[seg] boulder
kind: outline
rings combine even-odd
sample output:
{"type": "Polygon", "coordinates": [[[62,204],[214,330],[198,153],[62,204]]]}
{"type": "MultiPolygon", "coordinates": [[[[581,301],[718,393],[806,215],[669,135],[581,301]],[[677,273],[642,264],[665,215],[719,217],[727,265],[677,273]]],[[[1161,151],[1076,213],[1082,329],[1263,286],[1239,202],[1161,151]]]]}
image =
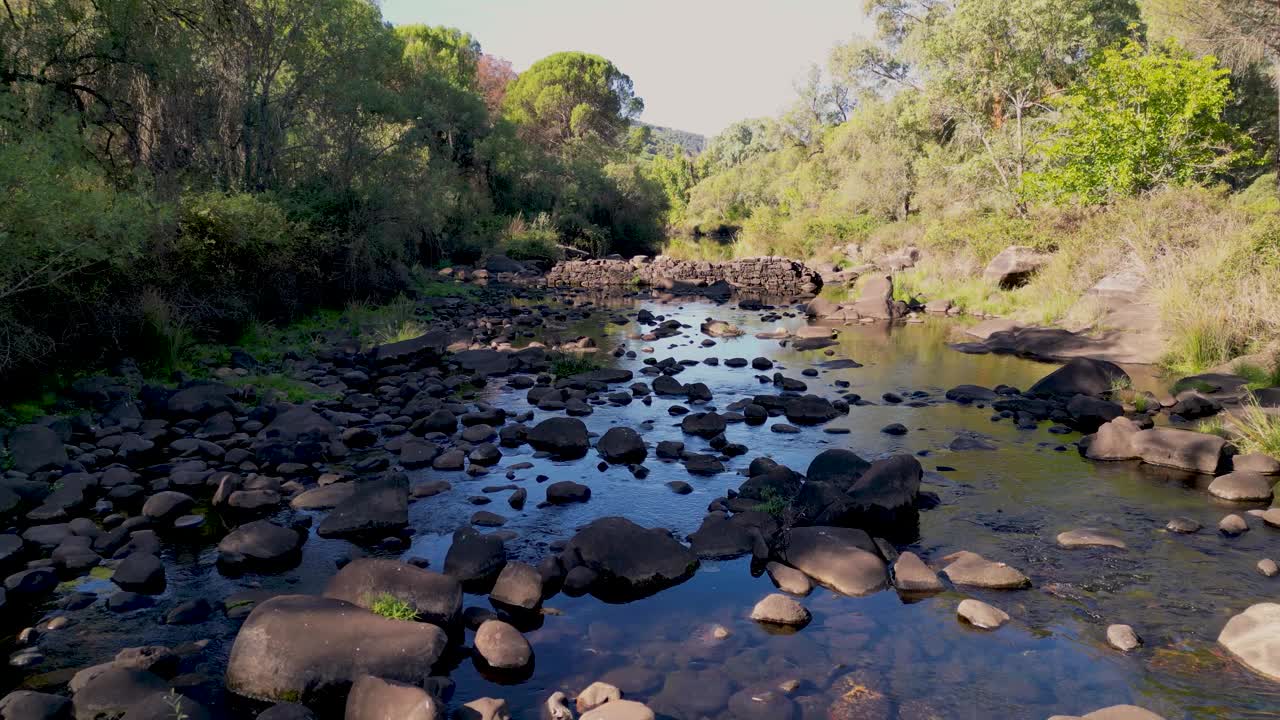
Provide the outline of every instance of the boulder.
{"type": "Polygon", "coordinates": [[[298,406],[284,409],[258,433],[251,447],[259,461],[271,465],[286,463],[309,463],[322,460],[337,437],[337,429],[335,425],[308,407],[298,406]]]}
{"type": "Polygon", "coordinates": [[[1145,463],[1206,474],[1213,474],[1221,463],[1226,440],[1216,435],[1168,427],[1157,427],[1135,432],[1131,439],[1131,445],[1136,455],[1145,463]]]}
{"type": "Polygon", "coordinates": [[[887,320],[893,318],[893,278],[887,274],[877,276],[868,276],[863,283],[859,297],[853,304],[853,309],[858,318],[867,318],[881,320],[887,320]]]}
{"type": "Polygon", "coordinates": [[[590,445],[586,426],[580,419],[565,417],[554,417],[542,421],[528,431],[527,441],[534,449],[548,452],[557,459],[575,459],[585,456],[590,445]]]}
{"type": "Polygon", "coordinates": [[[766,570],[777,587],[784,592],[802,596],[808,595],[812,590],[812,583],[808,576],[800,571],[780,563],[771,561],[766,566],[766,570]]]}
{"type": "Polygon", "coordinates": [[[1280,682],[1280,603],[1258,603],[1231,618],[1218,636],[1218,642],[1245,666],[1257,673],[1272,680],[1280,682]]]}
{"type": "Polygon", "coordinates": [[[490,598],[493,602],[513,608],[525,610],[533,610],[540,606],[542,601],[543,579],[537,568],[521,562],[508,562],[501,570],[490,594],[490,598]]]}
{"type": "Polygon", "coordinates": [[[700,563],[692,550],[673,539],[666,530],[644,528],[622,517],[606,517],[595,520],[577,533],[567,544],[563,554],[573,562],[566,562],[566,567],[582,565],[598,574],[591,590],[597,596],[609,598],[633,598],[646,596],[689,579],[700,563]]]}
{"type": "Polygon", "coordinates": [[[295,530],[282,527],[265,520],[257,520],[238,527],[222,539],[218,546],[219,555],[218,561],[223,567],[234,570],[284,568],[297,563],[301,556],[301,548],[305,538],[295,530]]]}
{"type": "Polygon", "coordinates": [[[1069,400],[1066,407],[1068,413],[1071,417],[1071,425],[1083,432],[1096,432],[1100,426],[1122,416],[1124,412],[1123,407],[1113,402],[1085,395],[1076,395],[1069,400]]]}
{"type": "Polygon", "coordinates": [[[1216,497],[1226,500],[1245,502],[1260,502],[1270,500],[1272,496],[1272,479],[1257,473],[1245,471],[1236,471],[1216,478],[1208,485],[1208,492],[1216,497]]]}
{"type": "Polygon", "coordinates": [[[446,633],[434,625],[388,619],[341,600],[303,595],[286,595],[272,598],[256,606],[240,629],[230,653],[226,676],[227,688],[240,695],[262,701],[298,701],[314,706],[341,700],[354,682],[364,675],[421,686],[431,674],[447,643],[446,633]]]}
{"type": "Polygon", "coordinates": [[[926,565],[918,556],[911,552],[902,552],[893,564],[893,582],[897,590],[904,593],[924,593],[939,592],[943,590],[944,586],[937,574],[926,565]]]}
{"type": "Polygon", "coordinates": [[[391,475],[378,479],[358,483],[352,495],[327,515],[316,530],[319,535],[326,538],[375,537],[380,538],[403,531],[408,526],[408,483],[404,475],[391,475]]]}
{"type": "Polygon", "coordinates": [[[1137,458],[1138,454],[1133,445],[1133,438],[1141,429],[1138,424],[1126,417],[1118,417],[1100,427],[1093,436],[1085,452],[1086,457],[1093,460],[1110,461],[1132,460],[1137,458]]]}
{"type": "Polygon", "coordinates": [[[793,627],[802,627],[808,624],[811,618],[810,612],[799,603],[787,595],[774,593],[767,596],[756,604],[752,610],[750,616],[752,620],[763,623],[793,627]]]}
{"type": "Polygon", "coordinates": [[[363,674],[355,680],[346,701],[344,720],[444,720],[444,714],[437,700],[420,687],[363,674]]]}
{"type": "Polygon", "coordinates": [[[497,577],[507,560],[505,545],[500,535],[482,534],[470,528],[464,528],[455,532],[444,562],[444,572],[466,585],[483,585],[497,577]]]}
{"type": "Polygon", "coordinates": [[[798,425],[818,425],[839,417],[840,413],[832,403],[824,398],[813,395],[805,395],[805,396],[788,399],[783,406],[784,414],[789,421],[798,425]]]}
{"type": "Polygon", "coordinates": [[[811,481],[831,483],[842,490],[850,486],[870,467],[870,463],[848,450],[842,449],[828,449],[818,454],[810,463],[806,472],[806,478],[811,481]]]}
{"type": "Polygon", "coordinates": [[[591,496],[591,490],[588,486],[571,481],[560,481],[547,486],[545,493],[547,502],[556,505],[561,505],[588,501],[591,496]]]}
{"type": "Polygon", "coordinates": [[[875,544],[865,532],[857,529],[818,526],[795,528],[790,532],[787,545],[782,552],[782,559],[789,565],[801,571],[818,582],[840,593],[853,596],[869,595],[886,587],[888,580],[885,564],[879,555],[875,544]]]}
{"type": "Polygon", "coordinates": [[[1004,563],[990,561],[975,553],[965,551],[961,551],[944,557],[943,561],[948,563],[942,571],[954,584],[968,586],[996,589],[1015,589],[1030,586],[1030,581],[1023,573],[1004,563]]]}
{"type": "Polygon", "coordinates": [[[45,693],[22,690],[16,690],[0,699],[0,720],[71,720],[73,716],[73,707],[70,699],[62,696],[45,693]]]}
{"type": "Polygon", "coordinates": [[[988,604],[975,599],[965,599],[958,604],[957,611],[959,616],[973,626],[985,630],[995,630],[1002,626],[1010,620],[1010,616],[1003,611],[988,604]]]}
{"type": "Polygon", "coordinates": [[[174,393],[167,401],[166,408],[171,415],[179,419],[192,418],[205,418],[223,412],[237,412],[237,407],[231,397],[233,389],[227,385],[212,382],[191,385],[174,393]]]}
{"type": "Polygon", "coordinates": [[[533,659],[533,652],[529,643],[518,630],[509,624],[500,620],[493,619],[483,622],[475,633],[474,642],[475,649],[488,666],[495,669],[512,671],[525,669],[533,659]]]}
{"type": "Polygon", "coordinates": [[[720,514],[712,514],[705,517],[699,528],[688,537],[691,548],[700,559],[727,559],[753,552],[753,528],[749,528],[743,523],[735,521],[720,514]]]}
{"type": "Polygon", "coordinates": [[[47,469],[59,469],[68,462],[68,456],[61,437],[49,427],[41,425],[23,425],[12,431],[8,437],[9,455],[15,470],[28,474],[47,469]]]}
{"type": "Polygon", "coordinates": [[[1012,289],[1025,285],[1036,272],[1048,262],[1051,256],[1040,252],[1031,247],[1014,245],[1005,248],[990,261],[982,273],[984,280],[1003,289],[1012,289]]]}
{"type": "Polygon", "coordinates": [[[1027,394],[1046,396],[1072,396],[1077,395],[1100,396],[1108,392],[1117,385],[1130,383],[1129,377],[1124,370],[1114,363],[1082,357],[1073,359],[1040,380],[1031,387],[1027,394]]]}
{"type": "Polygon", "coordinates": [[[101,718],[120,718],[131,708],[154,694],[168,692],[169,685],[158,676],[148,671],[112,666],[108,666],[100,670],[76,689],[72,700],[76,720],[97,720],[101,718]]]}
{"type": "Polygon", "coordinates": [[[158,594],[163,592],[166,586],[166,579],[164,565],[156,555],[145,552],[133,552],[118,564],[111,578],[114,583],[124,590],[144,594],[158,594]]]}
{"type": "Polygon", "coordinates": [[[597,443],[597,449],[602,457],[608,462],[614,464],[630,464],[643,462],[647,456],[647,451],[643,438],[633,429],[626,427],[614,427],[607,430],[597,443]]]}
{"type": "Polygon", "coordinates": [[[644,704],[629,700],[615,700],[588,711],[581,715],[580,720],[655,720],[655,713],[644,704]]]}
{"type": "Polygon", "coordinates": [[[687,415],[681,420],[681,428],[683,432],[708,439],[712,438],[723,433],[727,427],[725,418],[716,412],[700,412],[687,415]]]}
{"type": "Polygon", "coordinates": [[[381,597],[390,596],[406,603],[414,609],[418,619],[448,629],[459,625],[462,602],[462,588],[458,580],[453,577],[394,560],[378,558],[358,558],[349,563],[330,579],[323,593],[325,597],[341,600],[369,610],[381,597]]]}

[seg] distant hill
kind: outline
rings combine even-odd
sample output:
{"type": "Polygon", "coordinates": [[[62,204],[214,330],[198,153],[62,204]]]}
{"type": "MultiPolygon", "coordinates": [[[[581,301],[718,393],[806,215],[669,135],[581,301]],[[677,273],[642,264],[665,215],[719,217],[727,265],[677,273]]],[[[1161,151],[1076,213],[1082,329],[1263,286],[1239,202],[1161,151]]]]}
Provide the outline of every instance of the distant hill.
{"type": "Polygon", "coordinates": [[[646,146],[646,150],[654,155],[663,152],[670,146],[677,146],[694,155],[700,154],[704,150],[707,143],[707,138],[697,133],[643,123],[638,123],[650,128],[652,132],[651,140],[646,146]]]}

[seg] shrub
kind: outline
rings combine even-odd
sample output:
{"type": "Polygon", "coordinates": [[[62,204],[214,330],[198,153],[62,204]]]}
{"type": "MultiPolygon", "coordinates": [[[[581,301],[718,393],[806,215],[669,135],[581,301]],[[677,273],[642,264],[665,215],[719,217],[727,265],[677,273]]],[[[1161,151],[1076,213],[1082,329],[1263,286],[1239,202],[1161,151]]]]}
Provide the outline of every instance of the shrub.
{"type": "Polygon", "coordinates": [[[535,262],[545,266],[550,266],[563,257],[559,247],[559,235],[549,215],[544,212],[535,217],[532,223],[526,222],[522,216],[517,216],[510,221],[499,248],[502,253],[515,260],[535,262]]]}
{"type": "Polygon", "coordinates": [[[566,353],[552,358],[551,371],[556,378],[563,378],[599,369],[601,365],[585,355],[566,353]]]}

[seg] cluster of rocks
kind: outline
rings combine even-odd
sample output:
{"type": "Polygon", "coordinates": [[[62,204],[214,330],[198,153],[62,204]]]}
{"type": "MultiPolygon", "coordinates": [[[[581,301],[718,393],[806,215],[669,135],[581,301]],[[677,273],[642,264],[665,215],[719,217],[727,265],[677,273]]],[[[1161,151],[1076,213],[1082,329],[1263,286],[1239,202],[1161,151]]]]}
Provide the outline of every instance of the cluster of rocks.
{"type": "Polygon", "coordinates": [[[708,261],[679,260],[665,256],[637,256],[631,259],[574,260],[557,263],[545,276],[544,281],[551,286],[596,288],[621,287],[640,285],[661,290],[693,292],[706,295],[727,295],[736,290],[750,290],[772,295],[806,296],[816,294],[822,287],[821,275],[799,262],[781,257],[760,257],[718,262],[708,261]]]}

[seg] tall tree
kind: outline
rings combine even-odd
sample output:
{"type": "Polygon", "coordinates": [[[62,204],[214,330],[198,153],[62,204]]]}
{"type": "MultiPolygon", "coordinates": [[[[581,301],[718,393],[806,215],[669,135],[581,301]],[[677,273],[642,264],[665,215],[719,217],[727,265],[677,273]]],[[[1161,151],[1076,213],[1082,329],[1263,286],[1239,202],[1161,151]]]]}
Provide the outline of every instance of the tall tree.
{"type": "Polygon", "coordinates": [[[477,86],[483,97],[490,114],[496,117],[500,113],[509,84],[516,79],[517,74],[509,61],[492,55],[482,54],[477,67],[477,86]]]}
{"type": "MultiPolygon", "coordinates": [[[[1280,101],[1280,0],[1146,0],[1143,10],[1156,22],[1162,23],[1175,36],[1191,47],[1212,52],[1235,71],[1240,72],[1252,66],[1261,66],[1269,73],[1280,101]]],[[[1274,159],[1277,182],[1280,183],[1280,114],[1277,114],[1276,149],[1274,159]]]]}
{"type": "Polygon", "coordinates": [[[559,151],[578,141],[596,141],[608,146],[616,146],[628,132],[632,120],[638,118],[644,107],[643,100],[635,95],[632,80],[611,62],[599,56],[576,52],[562,52],[538,61],[509,85],[504,102],[505,115],[520,127],[523,135],[550,150],[559,151]]]}
{"type": "Polygon", "coordinates": [[[480,44],[470,34],[454,28],[439,26],[413,25],[402,25],[395,28],[396,34],[404,44],[404,58],[419,74],[431,73],[441,77],[457,87],[469,89],[475,87],[479,62],[482,56],[480,44]]]}

